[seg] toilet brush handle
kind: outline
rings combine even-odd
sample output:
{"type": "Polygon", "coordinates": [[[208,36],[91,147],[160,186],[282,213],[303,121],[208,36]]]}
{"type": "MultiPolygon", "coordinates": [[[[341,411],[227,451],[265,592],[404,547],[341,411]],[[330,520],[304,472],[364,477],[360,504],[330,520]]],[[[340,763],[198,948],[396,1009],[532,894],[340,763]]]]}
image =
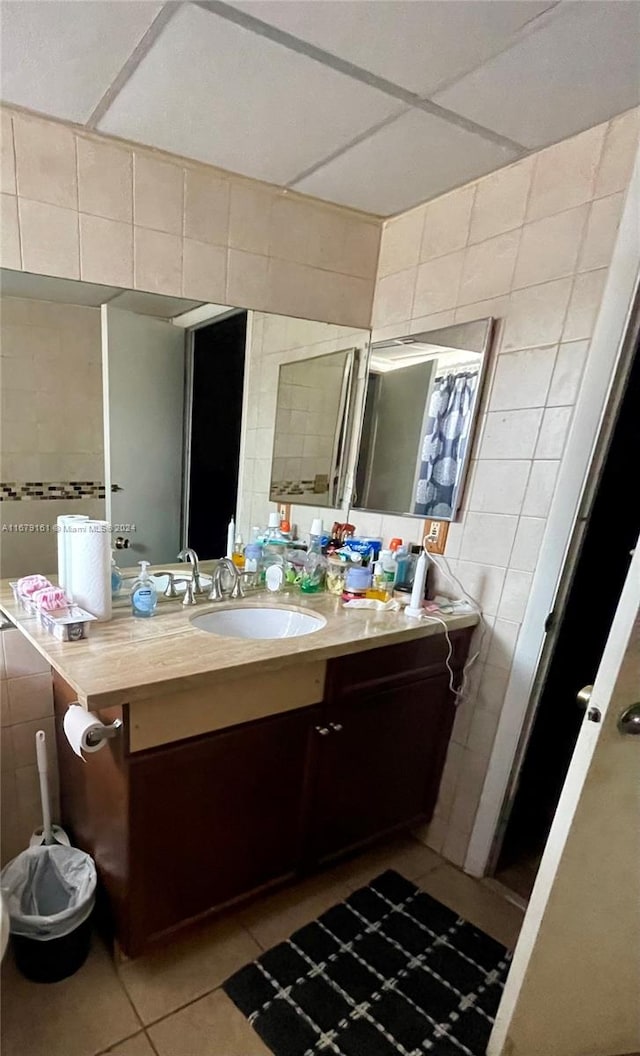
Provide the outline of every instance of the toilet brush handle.
{"type": "Polygon", "coordinates": [[[52,829],[49,796],[48,779],[48,764],[46,748],[46,736],[44,730],[39,730],[36,734],[36,749],[37,763],[39,775],[41,799],[43,819],[43,830],[44,842],[48,845],[54,842],[52,829]]]}

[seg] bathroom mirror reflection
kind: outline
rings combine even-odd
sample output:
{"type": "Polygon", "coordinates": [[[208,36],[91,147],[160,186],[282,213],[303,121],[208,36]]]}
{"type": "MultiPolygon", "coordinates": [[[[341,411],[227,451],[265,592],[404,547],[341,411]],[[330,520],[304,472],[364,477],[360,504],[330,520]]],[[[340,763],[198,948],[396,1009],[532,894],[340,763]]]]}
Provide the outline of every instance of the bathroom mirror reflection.
{"type": "Polygon", "coordinates": [[[352,506],[357,509],[450,521],[454,519],[461,502],[492,332],[492,319],[486,318],[435,330],[373,343],[370,352],[352,506]]]}
{"type": "Polygon", "coordinates": [[[2,366],[1,481],[4,530],[0,549],[1,577],[16,577],[36,568],[46,573],[56,571],[55,521],[59,513],[79,513],[110,522],[119,565],[126,568],[145,558],[153,564],[174,564],[181,548],[192,546],[202,560],[220,557],[226,551],[228,523],[232,515],[246,543],[252,526],[265,525],[273,505],[270,499],[279,369],[283,363],[315,359],[347,349],[335,359],[351,360],[353,347],[367,348],[368,332],[342,326],[137,291],[2,269],[0,273],[2,366]]]}
{"type": "Polygon", "coordinates": [[[352,418],[354,368],[361,351],[357,349],[347,349],[300,361],[281,364],[279,372],[274,443],[270,488],[271,501],[333,507],[341,502],[344,489],[345,461],[352,418]]]}

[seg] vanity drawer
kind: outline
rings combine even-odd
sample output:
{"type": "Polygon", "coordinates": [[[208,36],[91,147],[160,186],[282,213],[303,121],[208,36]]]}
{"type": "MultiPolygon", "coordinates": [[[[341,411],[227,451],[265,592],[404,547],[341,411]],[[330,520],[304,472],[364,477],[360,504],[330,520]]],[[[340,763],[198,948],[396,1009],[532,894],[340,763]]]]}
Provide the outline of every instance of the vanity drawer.
{"type": "MultiPolygon", "coordinates": [[[[389,686],[398,686],[436,673],[444,667],[449,648],[444,634],[437,634],[431,637],[417,639],[396,645],[387,646],[339,658],[329,662],[327,668],[327,696],[329,700],[383,689],[389,686]]],[[[454,670],[461,668],[466,659],[473,628],[466,628],[449,633],[453,649],[451,665],[454,670]]]]}

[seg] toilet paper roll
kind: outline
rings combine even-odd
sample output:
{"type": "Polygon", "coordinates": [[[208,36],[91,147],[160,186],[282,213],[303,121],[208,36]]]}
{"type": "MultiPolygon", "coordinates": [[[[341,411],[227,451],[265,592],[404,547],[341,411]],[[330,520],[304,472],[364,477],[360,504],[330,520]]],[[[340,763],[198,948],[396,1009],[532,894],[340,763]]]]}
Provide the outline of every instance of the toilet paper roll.
{"type": "Polygon", "coordinates": [[[88,519],[73,524],[68,534],[67,567],[68,579],[64,587],[75,603],[94,615],[99,620],[105,621],[111,619],[112,612],[111,579],[111,537],[109,524],[105,521],[88,519]]]}
{"type": "Polygon", "coordinates": [[[74,514],[72,515],[62,515],[57,517],[58,534],[57,539],[58,577],[58,584],[64,589],[68,584],[70,568],[69,548],[70,532],[67,526],[76,522],[89,520],[88,515],[74,514]]]}
{"type": "Polygon", "coordinates": [[[92,714],[77,704],[71,704],[64,715],[63,724],[64,731],[68,741],[76,755],[82,758],[82,753],[94,753],[104,747],[106,742],[103,738],[95,744],[88,743],[88,737],[92,732],[104,729],[104,724],[92,714]]]}

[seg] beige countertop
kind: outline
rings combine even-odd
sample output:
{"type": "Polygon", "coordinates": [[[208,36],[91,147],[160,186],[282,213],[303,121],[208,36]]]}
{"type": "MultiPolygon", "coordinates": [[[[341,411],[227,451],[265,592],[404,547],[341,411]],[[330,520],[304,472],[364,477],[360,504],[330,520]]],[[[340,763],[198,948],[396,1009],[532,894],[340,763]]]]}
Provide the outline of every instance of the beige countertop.
{"type": "MultiPolygon", "coordinates": [[[[326,619],[326,625],[315,633],[293,638],[251,640],[227,637],[207,633],[192,626],[191,617],[222,608],[227,602],[212,603],[201,597],[196,606],[183,607],[180,600],[161,599],[153,619],[133,618],[128,603],[114,608],[111,622],[92,624],[88,638],[79,642],[60,642],[42,628],[37,618],[29,615],[15,602],[8,579],[0,582],[0,607],[48,662],[77,692],[79,701],[87,707],[116,705],[210,685],[218,681],[275,671],[308,661],[317,661],[444,632],[440,623],[414,620],[396,612],[343,609],[340,599],[328,594],[306,597],[295,592],[273,596],[260,591],[233,605],[271,605],[315,611],[326,619]]],[[[443,617],[450,631],[473,626],[479,621],[475,613],[443,617]]],[[[177,566],[184,575],[185,565],[177,566]]]]}

